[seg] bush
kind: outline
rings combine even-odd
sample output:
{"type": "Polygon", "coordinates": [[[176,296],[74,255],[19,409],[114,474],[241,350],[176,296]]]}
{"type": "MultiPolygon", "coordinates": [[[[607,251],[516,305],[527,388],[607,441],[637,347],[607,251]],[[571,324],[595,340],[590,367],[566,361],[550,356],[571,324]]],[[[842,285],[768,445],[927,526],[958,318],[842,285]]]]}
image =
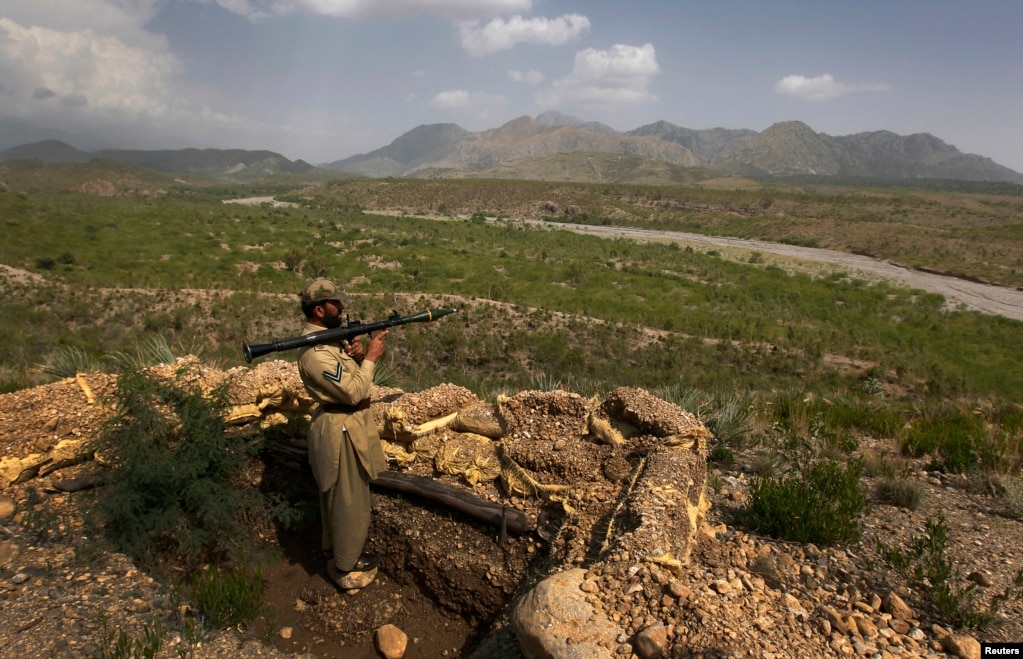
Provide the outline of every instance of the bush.
{"type": "Polygon", "coordinates": [[[734,465],[735,459],[734,453],[728,447],[721,445],[717,445],[712,449],[708,458],[710,462],[726,466],[734,465]]]}
{"type": "Polygon", "coordinates": [[[134,352],[120,351],[111,354],[106,357],[116,372],[138,371],[147,367],[159,364],[171,364],[175,362],[175,356],[166,338],[162,335],[151,335],[137,341],[134,347],[134,352]]]}
{"type": "Polygon", "coordinates": [[[881,478],[875,486],[874,495],[879,502],[913,510],[918,508],[923,496],[923,488],[920,483],[903,477],[897,477],[893,475],[888,475],[881,478]]]}
{"type": "Polygon", "coordinates": [[[102,365],[99,360],[81,348],[70,346],[65,346],[50,354],[45,363],[38,368],[41,373],[60,379],[74,376],[80,373],[84,374],[102,371],[102,365]]]}
{"type": "Polygon", "coordinates": [[[1008,588],[1001,594],[996,594],[987,610],[978,606],[976,600],[976,583],[970,583],[960,589],[955,582],[960,581],[958,569],[946,554],[948,543],[948,531],[943,516],[927,518],[925,533],[911,539],[908,550],[877,543],[878,553],[913,585],[925,593],[943,621],[956,627],[980,629],[992,622],[1002,602],[1020,595],[1020,589],[1023,585],[1023,570],[1018,571],[1012,588],[1008,588]]]}
{"type": "Polygon", "coordinates": [[[811,463],[796,473],[778,477],[768,476],[755,478],[752,483],[749,502],[740,512],[740,521],[750,528],[784,540],[827,545],[854,542],[860,537],[859,515],[866,507],[866,496],[859,484],[861,464],[854,461],[844,467],[834,460],[822,459],[811,463]]]}
{"type": "Polygon", "coordinates": [[[932,417],[917,420],[907,432],[901,443],[902,452],[912,457],[919,457],[933,453],[935,457],[932,467],[946,472],[963,473],[978,464],[977,447],[986,435],[983,418],[968,412],[953,411],[936,414],[932,417]]]}
{"type": "Polygon", "coordinates": [[[130,371],[119,376],[117,390],[118,413],[106,424],[95,445],[114,465],[109,488],[99,507],[107,532],[117,549],[137,559],[150,562],[165,551],[184,560],[213,560],[230,558],[236,550],[253,545],[249,532],[254,520],[286,516],[287,509],[275,511],[257,491],[240,486],[239,477],[259,445],[248,438],[225,432],[226,388],[222,387],[205,396],[197,388],[163,382],[140,371],[130,371]]]}
{"type": "Polygon", "coordinates": [[[153,624],[144,626],[142,638],[132,637],[122,629],[112,629],[107,617],[103,616],[101,620],[101,631],[98,651],[100,659],[126,659],[130,658],[153,659],[158,656],[163,646],[163,632],[159,619],[154,619],[153,624]]]}
{"type": "Polygon", "coordinates": [[[242,569],[223,571],[209,567],[192,578],[192,597],[199,610],[213,627],[223,628],[246,624],[256,617],[262,610],[261,596],[263,588],[262,571],[258,568],[248,572],[242,569]]]}

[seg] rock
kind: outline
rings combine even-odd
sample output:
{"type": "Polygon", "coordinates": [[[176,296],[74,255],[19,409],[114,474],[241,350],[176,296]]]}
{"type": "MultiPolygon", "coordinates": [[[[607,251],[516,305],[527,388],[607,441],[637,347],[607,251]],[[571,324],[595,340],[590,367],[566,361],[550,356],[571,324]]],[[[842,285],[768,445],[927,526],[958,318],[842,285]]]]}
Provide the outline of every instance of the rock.
{"type": "MultiPolygon", "coordinates": [[[[990,587],[994,584],[991,578],[986,572],[978,571],[973,571],[966,578],[970,581],[982,587],[990,587]]],[[[1,513],[0,517],[2,517],[1,513]]]]}
{"type": "Polygon", "coordinates": [[[341,589],[347,591],[352,594],[364,588],[374,581],[378,572],[377,566],[365,571],[354,571],[344,574],[339,574],[331,562],[328,568],[331,578],[341,589]]]}
{"type": "Polygon", "coordinates": [[[691,589],[681,582],[673,578],[668,585],[668,592],[674,597],[681,601],[689,601],[692,597],[693,594],[691,589]]]}
{"type": "Polygon", "coordinates": [[[385,624],[376,630],[375,637],[375,642],[377,649],[385,659],[401,659],[405,654],[408,642],[408,637],[403,631],[394,625],[390,624],[385,624]]]}
{"type": "Polygon", "coordinates": [[[822,612],[826,621],[830,624],[830,628],[839,634],[844,635],[848,634],[849,630],[845,620],[833,607],[829,606],[822,607],[822,612]]]}
{"type": "Polygon", "coordinates": [[[0,568],[6,567],[13,563],[16,558],[20,555],[21,549],[20,545],[12,541],[4,540],[6,541],[0,541],[0,568]]]}
{"type": "Polygon", "coordinates": [[[947,652],[961,659],[980,659],[981,655],[981,647],[979,642],[971,636],[960,634],[951,634],[944,637],[942,644],[943,649],[947,652]]]}
{"type": "Polygon", "coordinates": [[[586,596],[580,588],[586,573],[584,569],[574,568],[548,577],[539,583],[520,600],[512,614],[511,625],[524,655],[528,659],[540,658],[559,659],[611,659],[618,644],[615,638],[623,631],[586,601],[586,596]]]}
{"type": "Polygon", "coordinates": [[[657,659],[663,655],[665,647],[667,643],[667,629],[662,623],[658,622],[647,627],[638,633],[633,642],[633,651],[642,659],[657,659]]]}
{"type": "Polygon", "coordinates": [[[875,624],[866,616],[858,615],[853,616],[857,629],[862,636],[866,639],[871,639],[878,636],[878,630],[875,624]]]}
{"type": "Polygon", "coordinates": [[[16,505],[13,499],[3,496],[0,499],[0,520],[5,520],[11,516],[16,511],[16,505]]]}
{"type": "Polygon", "coordinates": [[[894,619],[908,621],[914,619],[914,612],[896,592],[889,592],[883,602],[885,610],[892,615],[894,619]]]}
{"type": "Polygon", "coordinates": [[[282,639],[289,639],[292,637],[293,629],[292,627],[282,627],[279,634],[282,639]]]}

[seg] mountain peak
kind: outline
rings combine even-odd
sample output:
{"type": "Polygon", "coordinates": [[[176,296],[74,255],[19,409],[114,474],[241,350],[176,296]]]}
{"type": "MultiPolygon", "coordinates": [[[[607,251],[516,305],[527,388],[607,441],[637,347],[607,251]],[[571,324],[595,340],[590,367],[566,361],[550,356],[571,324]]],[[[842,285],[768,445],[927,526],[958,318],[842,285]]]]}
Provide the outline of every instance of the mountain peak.
{"type": "Polygon", "coordinates": [[[802,121],[794,120],[776,122],[759,134],[764,135],[775,133],[788,133],[809,136],[817,136],[817,133],[808,125],[802,121]]]}
{"type": "Polygon", "coordinates": [[[548,110],[538,115],[535,119],[535,123],[540,126],[549,127],[567,126],[584,130],[588,130],[608,135],[612,135],[617,134],[617,131],[601,123],[592,121],[587,121],[573,115],[568,115],[552,110],[548,110]]]}
{"type": "Polygon", "coordinates": [[[578,127],[582,125],[586,122],[573,115],[567,115],[554,110],[548,110],[536,116],[535,121],[538,125],[552,127],[564,125],[578,127]]]}

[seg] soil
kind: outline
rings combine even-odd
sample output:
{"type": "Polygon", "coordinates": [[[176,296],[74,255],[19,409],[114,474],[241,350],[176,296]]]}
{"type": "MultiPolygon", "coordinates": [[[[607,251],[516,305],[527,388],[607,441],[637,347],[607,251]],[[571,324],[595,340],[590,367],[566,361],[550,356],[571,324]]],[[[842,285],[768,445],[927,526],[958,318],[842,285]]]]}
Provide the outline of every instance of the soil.
{"type": "MultiPolygon", "coordinates": [[[[577,414],[593,404],[566,392],[522,392],[503,408],[514,428],[513,456],[555,493],[558,485],[586,482],[568,501],[531,496],[492,479],[467,483],[465,466],[458,476],[436,468],[441,462],[425,459],[436,432],[412,443],[421,459],[395,463],[394,468],[430,476],[481,499],[513,507],[536,521],[536,528],[518,536],[418,497],[376,488],[370,548],[382,557],[378,580],[356,594],[341,593],[327,580],[315,522],[297,531],[263,529],[259,533],[280,556],[264,571],[267,613],[248,628],[195,632],[193,610],[174,585],[186,576],[172,564],[147,573],[110,549],[83,518],[103,489],[66,492],[61,487],[96,465],[60,463],[72,443],[91,436],[108,413],[114,376],[94,374],[0,396],[0,620],[0,655],[24,657],[97,656],[113,630],[141,640],[159,619],[165,642],[161,657],[378,657],[374,635],[383,624],[397,625],[408,637],[407,657],[522,657],[508,620],[510,608],[541,577],[576,565],[588,570],[583,587],[594,607],[621,627],[613,649],[618,656],[637,656],[639,639],[649,630],[663,629],[663,656],[839,656],[855,654],[889,656],[966,655],[952,649],[962,640],[1023,641],[1023,600],[1010,599],[982,631],[954,630],[937,614],[923,590],[910,587],[878,555],[878,544],[904,547],[923,532],[927,519],[942,516],[949,531],[948,557],[957,565],[956,587],[976,583],[977,605],[984,607],[1008,588],[1023,565],[1021,502],[983,492],[964,478],[925,471],[922,463],[903,462],[890,446],[863,437],[861,454],[891,460],[923,496],[919,507],[903,509],[876,499],[862,519],[862,540],[844,548],[787,543],[751,533],[736,521],[758,464],[770,456],[740,450],[732,467],[712,466],[704,493],[711,504],[684,569],[649,560],[663,542],[637,521],[619,536],[596,524],[616,502],[611,494],[637,457],[621,445],[578,440],[577,414]],[[903,597],[911,613],[892,614],[891,594],[903,597]],[[643,538],[647,546],[614,545],[614,539],[643,538]],[[602,534],[612,539],[609,550],[596,546],[602,534]]],[[[466,401],[462,388],[444,385],[404,397],[389,389],[374,393],[374,412],[406,406],[386,422],[393,431],[437,416],[451,399],[466,401]]],[[[272,451],[251,466],[250,479],[265,489],[293,494],[312,488],[312,478],[293,454],[272,451]]],[[[633,389],[603,410],[646,405],[630,417],[635,424],[660,424],[658,434],[687,437],[686,418],[633,389]]],[[[191,361],[166,368],[212,385],[226,375],[191,361]]],[[[285,362],[266,362],[252,372],[269,378],[294,377],[285,362]]],[[[655,523],[676,534],[667,517],[650,515],[655,523]]],[[[623,445],[651,443],[657,435],[640,435],[623,445]]],[[[865,476],[863,488],[873,492],[878,479],[865,476]]],[[[667,475],[671,482],[684,482],[683,474],[667,475]]]]}
{"type": "MultiPolygon", "coordinates": [[[[408,635],[407,657],[521,657],[508,623],[509,607],[543,575],[574,565],[589,566],[595,601],[623,627],[616,653],[632,657],[636,634],[656,621],[668,628],[666,651],[672,655],[742,656],[945,655],[955,631],[935,613],[925,594],[893,573],[878,555],[877,543],[904,546],[939,514],[950,529],[948,554],[958,567],[957,586],[975,583],[980,607],[1005,590],[1023,565],[1022,493],[1012,501],[960,478],[926,471],[922,462],[904,464],[906,480],[919,487],[923,502],[913,510],[875,501],[863,518],[863,539],[849,547],[799,546],[750,533],[736,522],[736,513],[748,495],[752,474],[765,457],[754,450],[737,453],[734,467],[710,466],[706,495],[711,503],[685,572],[680,576],[643,562],[596,571],[588,539],[613,498],[616,464],[626,472],[635,456],[611,445],[574,445],[554,451],[556,442],[518,443],[518,461],[563,482],[589,478],[600,485],[589,492],[589,521],[577,522],[576,533],[560,534],[564,509],[521,493],[512,496],[492,480],[474,484],[419,463],[421,471],[485,500],[502,502],[529,513],[537,528],[518,537],[432,502],[376,488],[370,548],[382,557],[378,580],[355,595],[342,594],[327,580],[316,525],[294,532],[270,531],[265,539],[280,555],[266,570],[264,596],[269,614],[245,629],[205,630],[198,642],[175,584],[183,575],[170,564],[148,574],[109,548],[84,524],[82,512],[102,490],[67,493],[55,486],[88,472],[90,464],[60,464],[59,446],[92,437],[110,409],[103,408],[113,392],[113,376],[92,374],[79,381],[73,379],[0,396],[0,460],[53,461],[26,478],[0,468],[0,655],[26,657],[95,656],[113,628],[140,639],[158,618],[167,639],[161,657],[258,657],[313,656],[327,658],[379,657],[373,637],[382,624],[394,624],[408,635]],[[882,603],[894,591],[915,610],[906,632],[882,603]],[[829,610],[868,621],[846,632],[828,614],[829,610]]],[[[693,235],[632,235],[631,230],[611,229],[637,239],[676,239],[828,262],[941,293],[972,308],[1023,320],[1023,295],[1018,291],[910,270],[865,257],[790,246],[693,235]]],[[[299,460],[276,457],[252,467],[265,486],[279,489],[311,487],[312,479],[299,460]]],[[[990,626],[971,634],[979,640],[1023,642],[1023,601],[1006,601],[990,626]]],[[[893,448],[863,437],[860,450],[895,456],[893,448]]],[[[877,479],[865,477],[863,486],[872,492],[877,479]]]]}

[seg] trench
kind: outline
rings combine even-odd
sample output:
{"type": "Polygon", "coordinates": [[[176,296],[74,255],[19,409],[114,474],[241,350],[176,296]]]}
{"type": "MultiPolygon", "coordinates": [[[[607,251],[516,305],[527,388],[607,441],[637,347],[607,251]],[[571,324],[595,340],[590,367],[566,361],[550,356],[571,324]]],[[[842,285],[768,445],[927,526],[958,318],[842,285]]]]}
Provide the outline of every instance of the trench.
{"type": "Polygon", "coordinates": [[[405,657],[506,657],[513,659],[521,656],[508,623],[511,605],[548,572],[549,558],[545,541],[533,531],[516,535],[470,517],[422,497],[373,487],[373,515],[367,549],[380,556],[378,579],[354,596],[338,591],[326,577],[326,560],[320,554],[320,525],[310,472],[267,465],[263,483],[265,490],[286,491],[289,499],[307,511],[299,528],[277,529],[278,559],[264,571],[263,603],[269,613],[251,630],[282,651],[291,654],[309,653],[324,659],[380,658],[375,646],[374,631],[385,624],[395,625],[409,638],[405,657]]]}

